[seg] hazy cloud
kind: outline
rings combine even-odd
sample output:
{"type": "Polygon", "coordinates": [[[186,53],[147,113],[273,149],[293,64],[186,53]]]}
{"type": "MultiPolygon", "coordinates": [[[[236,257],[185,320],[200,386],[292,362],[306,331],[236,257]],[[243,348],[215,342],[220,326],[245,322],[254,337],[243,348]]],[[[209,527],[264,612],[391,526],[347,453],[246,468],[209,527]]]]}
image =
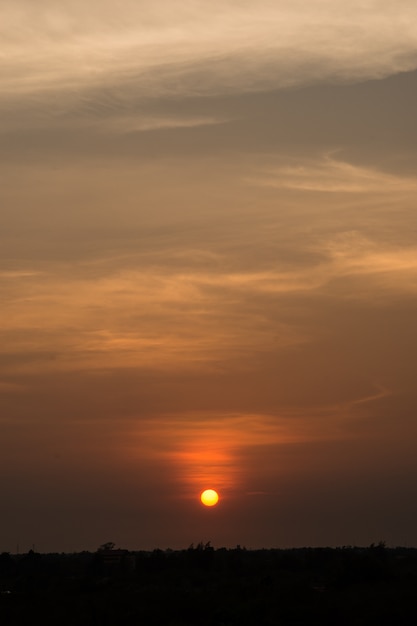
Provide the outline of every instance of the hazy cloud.
{"type": "Polygon", "coordinates": [[[95,85],[114,88],[122,85],[138,98],[167,94],[187,95],[242,90],[260,90],[327,80],[361,80],[416,68],[417,33],[414,2],[406,0],[399,5],[388,0],[354,1],[347,4],[341,1],[316,0],[308,3],[289,1],[279,3],[263,0],[255,7],[248,1],[234,2],[165,0],[134,2],[90,2],[88,6],[78,1],[62,6],[48,0],[41,0],[34,5],[26,0],[4,3],[2,14],[2,99],[15,93],[53,96],[58,90],[69,90],[68,96],[78,98],[77,92],[95,85]]]}

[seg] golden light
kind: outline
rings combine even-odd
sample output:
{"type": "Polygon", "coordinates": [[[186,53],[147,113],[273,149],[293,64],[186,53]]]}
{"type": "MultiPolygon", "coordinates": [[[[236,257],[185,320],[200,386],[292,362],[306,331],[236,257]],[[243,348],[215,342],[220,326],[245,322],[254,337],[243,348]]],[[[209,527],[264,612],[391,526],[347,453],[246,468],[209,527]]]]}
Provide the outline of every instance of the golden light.
{"type": "Polygon", "coordinates": [[[219,500],[219,496],[217,492],[215,490],[211,489],[207,489],[201,493],[200,499],[203,505],[210,507],[215,505],[217,504],[219,500]]]}

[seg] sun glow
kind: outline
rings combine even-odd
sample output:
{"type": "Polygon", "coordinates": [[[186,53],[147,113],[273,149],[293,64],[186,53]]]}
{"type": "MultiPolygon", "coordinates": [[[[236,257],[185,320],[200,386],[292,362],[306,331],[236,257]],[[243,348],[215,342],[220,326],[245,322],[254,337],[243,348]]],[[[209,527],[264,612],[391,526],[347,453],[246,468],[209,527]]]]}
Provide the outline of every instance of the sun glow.
{"type": "Polygon", "coordinates": [[[206,507],[211,507],[217,504],[219,500],[219,496],[217,492],[215,490],[211,489],[207,489],[201,493],[200,499],[203,505],[208,506],[206,507]]]}

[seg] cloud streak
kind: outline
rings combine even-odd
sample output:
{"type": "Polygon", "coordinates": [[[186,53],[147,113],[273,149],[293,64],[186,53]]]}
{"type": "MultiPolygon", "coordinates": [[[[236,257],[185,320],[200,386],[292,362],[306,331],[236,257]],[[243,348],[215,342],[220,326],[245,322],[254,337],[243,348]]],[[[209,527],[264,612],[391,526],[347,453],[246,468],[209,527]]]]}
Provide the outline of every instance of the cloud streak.
{"type": "Polygon", "coordinates": [[[306,297],[317,305],[323,299],[362,301],[371,303],[375,297],[389,305],[392,296],[408,297],[416,295],[417,250],[382,246],[353,231],[326,241],[320,240],[320,256],[315,263],[298,268],[228,271],[200,269],[189,271],[168,270],[167,260],[162,268],[119,269],[115,275],[108,267],[102,277],[72,278],[66,274],[39,274],[24,271],[3,273],[4,316],[1,325],[4,352],[23,356],[8,365],[9,370],[33,371],[40,359],[46,369],[122,368],[126,367],[159,369],[212,367],[221,361],[242,359],[242,368],[251,355],[293,348],[313,339],[314,333],[304,321],[291,321],[289,313],[298,297],[306,297]]]}
{"type": "Polygon", "coordinates": [[[365,193],[386,193],[395,194],[413,191],[417,192],[417,179],[413,177],[394,176],[382,171],[352,164],[330,157],[324,157],[305,162],[299,162],[293,166],[283,165],[274,170],[261,174],[259,178],[255,178],[252,182],[278,188],[322,192],[365,193]]]}

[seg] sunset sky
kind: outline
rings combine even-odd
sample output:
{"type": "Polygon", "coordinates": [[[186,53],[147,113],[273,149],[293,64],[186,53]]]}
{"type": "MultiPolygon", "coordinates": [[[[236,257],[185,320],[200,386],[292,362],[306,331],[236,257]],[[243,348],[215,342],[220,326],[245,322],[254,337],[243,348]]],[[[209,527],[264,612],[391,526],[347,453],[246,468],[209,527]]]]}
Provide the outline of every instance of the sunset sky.
{"type": "Polygon", "coordinates": [[[413,0],[92,0],[0,0],[0,295],[0,485],[1,491],[0,550],[90,551],[109,540],[127,549],[184,548],[202,541],[221,546],[269,547],[363,545],[385,540],[389,545],[417,545],[417,4],[413,0]],[[219,490],[219,505],[202,507],[198,495],[208,487],[219,490]]]}

